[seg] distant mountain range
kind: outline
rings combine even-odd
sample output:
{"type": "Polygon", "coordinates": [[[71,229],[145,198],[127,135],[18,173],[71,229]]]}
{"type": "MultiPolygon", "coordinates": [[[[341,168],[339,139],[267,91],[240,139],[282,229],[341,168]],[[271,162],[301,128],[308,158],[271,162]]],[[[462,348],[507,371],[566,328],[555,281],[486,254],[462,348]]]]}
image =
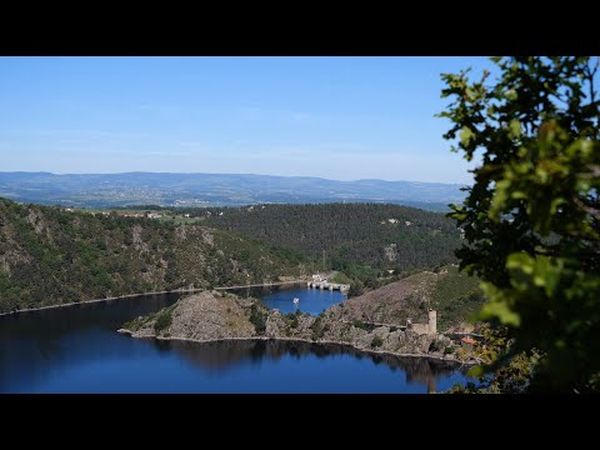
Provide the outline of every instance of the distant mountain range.
{"type": "Polygon", "coordinates": [[[111,174],[67,174],[61,175],[44,172],[0,172],[0,197],[6,197],[15,201],[81,207],[117,207],[137,205],[184,206],[235,206],[262,203],[313,203],[350,202],[393,203],[433,210],[445,210],[448,203],[463,201],[464,193],[460,189],[462,185],[450,184],[401,181],[387,181],[372,179],[352,181],[341,181],[312,177],[290,177],[244,174],[161,173],[139,172],[111,174]]]}

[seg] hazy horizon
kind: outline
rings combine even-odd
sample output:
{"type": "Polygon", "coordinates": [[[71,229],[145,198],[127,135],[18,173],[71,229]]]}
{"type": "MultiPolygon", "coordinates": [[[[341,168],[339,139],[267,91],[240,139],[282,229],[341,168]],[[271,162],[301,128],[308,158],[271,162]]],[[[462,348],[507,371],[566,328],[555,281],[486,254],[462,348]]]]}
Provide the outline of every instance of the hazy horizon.
{"type": "Polygon", "coordinates": [[[475,166],[449,150],[450,146],[442,137],[450,122],[433,116],[448,104],[439,97],[443,84],[439,75],[472,66],[476,73],[491,66],[486,58],[442,57],[157,57],[82,58],[76,57],[1,57],[0,62],[0,153],[3,171],[40,171],[65,174],[74,173],[170,172],[175,173],[244,173],[278,176],[303,176],[345,181],[365,179],[465,184],[473,179],[466,169],[475,166]]]}
{"type": "Polygon", "coordinates": [[[136,173],[161,174],[201,175],[221,175],[244,176],[274,177],[289,178],[311,178],[335,181],[348,182],[368,181],[401,182],[435,184],[463,185],[468,183],[457,183],[428,181],[404,179],[365,178],[351,179],[338,179],[334,177],[305,175],[285,175],[243,172],[187,172],[182,171],[178,172],[170,171],[153,171],[133,170],[113,172],[58,172],[43,170],[30,171],[24,170],[13,170],[15,171],[0,170],[0,173],[46,173],[54,175],[113,175],[132,174],[136,173]]]}

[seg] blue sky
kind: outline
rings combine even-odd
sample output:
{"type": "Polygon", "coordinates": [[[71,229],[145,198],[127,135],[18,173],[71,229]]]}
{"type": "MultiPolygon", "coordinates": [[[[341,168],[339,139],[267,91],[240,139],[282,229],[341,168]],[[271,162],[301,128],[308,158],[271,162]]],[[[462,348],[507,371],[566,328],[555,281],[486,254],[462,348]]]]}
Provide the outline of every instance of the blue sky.
{"type": "Polygon", "coordinates": [[[454,57],[334,58],[10,58],[0,58],[0,171],[47,171],[59,173],[103,173],[133,171],[251,173],[291,176],[299,175],[348,180],[366,178],[464,183],[471,180],[467,164],[460,155],[452,153],[442,135],[449,126],[449,121],[433,117],[448,103],[440,98],[442,72],[455,72],[470,65],[477,70],[491,66],[486,59],[454,57]]]}

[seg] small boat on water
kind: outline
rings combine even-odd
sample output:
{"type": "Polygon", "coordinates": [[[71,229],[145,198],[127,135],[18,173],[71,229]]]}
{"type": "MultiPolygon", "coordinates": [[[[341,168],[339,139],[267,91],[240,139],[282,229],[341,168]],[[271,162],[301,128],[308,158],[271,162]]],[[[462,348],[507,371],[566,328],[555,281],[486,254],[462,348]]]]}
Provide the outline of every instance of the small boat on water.
{"type": "Polygon", "coordinates": [[[298,297],[295,297],[293,300],[294,305],[298,305],[300,300],[298,297]]]}

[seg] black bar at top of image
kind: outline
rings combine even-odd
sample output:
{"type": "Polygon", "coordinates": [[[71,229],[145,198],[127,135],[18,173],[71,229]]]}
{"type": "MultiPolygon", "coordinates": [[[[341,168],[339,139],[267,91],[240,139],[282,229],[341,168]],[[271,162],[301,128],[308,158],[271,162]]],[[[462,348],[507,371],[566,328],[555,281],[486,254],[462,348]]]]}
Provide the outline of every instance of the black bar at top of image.
{"type": "Polygon", "coordinates": [[[483,39],[455,40],[405,38],[400,36],[375,40],[366,39],[326,40],[283,40],[275,38],[271,40],[223,40],[185,39],[162,40],[144,39],[103,40],[68,39],[57,40],[47,39],[0,39],[0,55],[7,56],[477,56],[500,55],[591,55],[600,53],[600,39],[561,40],[543,39],[507,39],[487,40],[483,39]]]}

